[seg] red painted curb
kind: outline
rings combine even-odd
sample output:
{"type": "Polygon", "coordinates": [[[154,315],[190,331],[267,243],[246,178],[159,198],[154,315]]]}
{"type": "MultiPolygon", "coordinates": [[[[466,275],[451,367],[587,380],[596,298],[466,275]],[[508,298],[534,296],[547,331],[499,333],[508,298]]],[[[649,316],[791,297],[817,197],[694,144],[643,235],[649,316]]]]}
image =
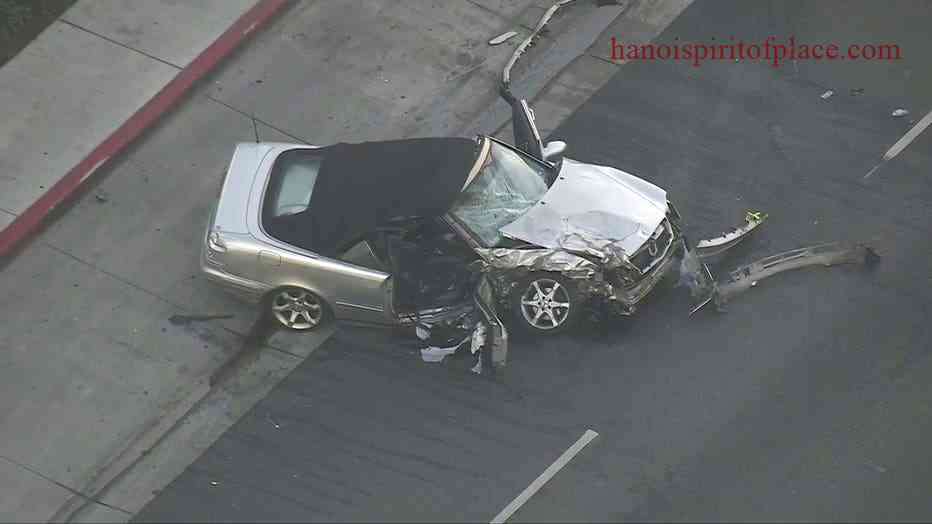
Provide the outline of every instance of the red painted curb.
{"type": "Polygon", "coordinates": [[[129,144],[176,104],[200,78],[206,74],[250,35],[284,6],[288,0],[258,0],[256,4],[246,12],[155,95],[115,131],[28,208],[0,233],[0,257],[7,255],[17,245],[38,229],[48,215],[59,205],[66,201],[99,167],[129,144]]]}

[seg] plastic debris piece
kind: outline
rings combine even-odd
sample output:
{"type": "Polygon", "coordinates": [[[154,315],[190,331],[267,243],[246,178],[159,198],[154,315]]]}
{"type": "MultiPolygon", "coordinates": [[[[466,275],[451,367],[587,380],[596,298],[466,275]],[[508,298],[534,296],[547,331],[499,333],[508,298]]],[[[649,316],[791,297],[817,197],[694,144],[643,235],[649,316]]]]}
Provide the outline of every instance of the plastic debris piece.
{"type": "Polygon", "coordinates": [[[446,356],[451,355],[464,344],[472,338],[470,336],[450,346],[444,347],[431,346],[421,349],[421,357],[424,362],[441,362],[446,356]]]}
{"type": "Polygon", "coordinates": [[[748,210],[745,217],[745,224],[722,234],[714,238],[700,240],[696,245],[696,251],[700,258],[705,258],[719,254],[733,247],[742,241],[767,219],[768,215],[760,211],[748,210]]]}
{"type": "Polygon", "coordinates": [[[443,348],[431,346],[427,348],[421,349],[421,356],[423,361],[431,363],[440,362],[447,356],[453,354],[459,346],[455,346],[443,348]]]}
{"type": "Polygon", "coordinates": [[[210,484],[213,487],[219,486],[219,482],[215,481],[211,481],[210,484]]]}
{"type": "Polygon", "coordinates": [[[471,339],[471,353],[476,354],[482,347],[486,342],[486,327],[484,323],[479,323],[473,333],[471,339]]]}
{"type": "Polygon", "coordinates": [[[493,46],[502,44],[503,43],[517,35],[518,33],[514,31],[509,31],[490,40],[488,43],[493,46]]]}
{"type": "Polygon", "coordinates": [[[891,116],[897,118],[905,116],[909,114],[908,110],[902,108],[898,108],[892,112],[891,116]]]}
{"type": "Polygon", "coordinates": [[[430,331],[426,327],[421,325],[416,325],[416,335],[418,339],[423,340],[428,340],[430,337],[430,331]]]}
{"type": "Polygon", "coordinates": [[[869,268],[875,266],[881,258],[871,247],[864,244],[849,244],[834,242],[796,249],[764,258],[731,271],[727,281],[715,284],[715,301],[717,305],[725,304],[734,296],[753,287],[757,287],[759,281],[774,275],[787,271],[810,266],[821,266],[828,267],[843,264],[860,264],[869,268]]]}
{"type": "Polygon", "coordinates": [[[828,90],[823,93],[822,92],[821,98],[823,99],[827,99],[831,97],[834,93],[834,91],[832,90],[828,90]]]}

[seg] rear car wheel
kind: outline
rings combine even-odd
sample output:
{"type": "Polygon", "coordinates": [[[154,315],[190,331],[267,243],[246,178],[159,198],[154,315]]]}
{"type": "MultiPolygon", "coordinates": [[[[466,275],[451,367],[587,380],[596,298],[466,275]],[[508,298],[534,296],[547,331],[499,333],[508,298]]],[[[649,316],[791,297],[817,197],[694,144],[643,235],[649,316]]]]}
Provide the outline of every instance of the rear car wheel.
{"type": "Polygon", "coordinates": [[[527,331],[537,334],[556,334],[567,330],[575,323],[581,309],[573,286],[565,277],[547,273],[537,273],[526,277],[515,287],[512,297],[512,310],[516,321],[527,331]]]}
{"type": "Polygon", "coordinates": [[[267,308],[272,317],[282,326],[289,329],[299,331],[306,331],[313,330],[326,322],[328,310],[323,300],[313,293],[304,289],[295,287],[287,287],[275,291],[269,296],[267,308]]]}

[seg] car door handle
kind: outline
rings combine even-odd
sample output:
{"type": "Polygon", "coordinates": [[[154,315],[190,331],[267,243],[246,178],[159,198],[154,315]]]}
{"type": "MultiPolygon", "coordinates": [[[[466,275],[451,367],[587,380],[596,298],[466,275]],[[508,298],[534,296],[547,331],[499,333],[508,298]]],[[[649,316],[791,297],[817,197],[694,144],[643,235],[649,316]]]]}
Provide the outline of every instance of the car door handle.
{"type": "Polygon", "coordinates": [[[259,260],[260,264],[270,266],[280,266],[282,262],[281,260],[281,256],[275,253],[268,251],[260,251],[258,255],[259,260]]]}

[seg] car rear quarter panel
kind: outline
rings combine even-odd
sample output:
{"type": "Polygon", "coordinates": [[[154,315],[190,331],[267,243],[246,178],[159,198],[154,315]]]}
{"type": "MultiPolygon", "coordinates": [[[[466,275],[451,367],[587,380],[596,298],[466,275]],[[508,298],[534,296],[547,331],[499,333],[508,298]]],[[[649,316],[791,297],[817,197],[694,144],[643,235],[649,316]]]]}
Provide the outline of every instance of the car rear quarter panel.
{"type": "Polygon", "coordinates": [[[248,205],[245,214],[250,235],[255,239],[259,248],[255,258],[257,279],[275,289],[292,286],[306,289],[313,292],[325,300],[337,318],[382,323],[389,322],[385,306],[385,287],[389,274],[356,266],[322,256],[279,241],[267,234],[261,224],[262,206],[271,168],[278,156],[284,151],[299,148],[313,149],[314,146],[291,144],[276,144],[262,160],[250,191],[248,205]]]}

